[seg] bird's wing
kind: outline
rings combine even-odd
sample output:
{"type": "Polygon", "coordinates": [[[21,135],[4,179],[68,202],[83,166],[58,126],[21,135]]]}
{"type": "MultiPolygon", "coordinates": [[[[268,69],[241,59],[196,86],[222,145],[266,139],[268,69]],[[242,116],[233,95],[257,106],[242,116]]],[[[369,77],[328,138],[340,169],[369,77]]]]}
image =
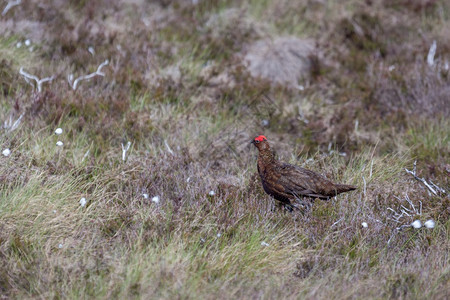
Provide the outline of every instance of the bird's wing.
{"type": "Polygon", "coordinates": [[[277,183],[283,186],[286,192],[290,193],[296,196],[305,196],[312,197],[327,198],[327,194],[326,190],[327,186],[334,185],[330,181],[321,175],[312,171],[302,168],[285,163],[281,163],[277,166],[277,170],[281,176],[280,177],[277,183]]]}

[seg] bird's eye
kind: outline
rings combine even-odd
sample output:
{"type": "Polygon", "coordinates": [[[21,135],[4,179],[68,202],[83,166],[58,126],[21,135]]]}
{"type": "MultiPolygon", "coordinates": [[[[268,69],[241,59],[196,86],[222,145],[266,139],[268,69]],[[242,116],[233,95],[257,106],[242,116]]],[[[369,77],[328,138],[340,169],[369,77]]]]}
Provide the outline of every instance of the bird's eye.
{"type": "Polygon", "coordinates": [[[255,140],[255,143],[259,143],[260,141],[259,140],[255,140]]]}

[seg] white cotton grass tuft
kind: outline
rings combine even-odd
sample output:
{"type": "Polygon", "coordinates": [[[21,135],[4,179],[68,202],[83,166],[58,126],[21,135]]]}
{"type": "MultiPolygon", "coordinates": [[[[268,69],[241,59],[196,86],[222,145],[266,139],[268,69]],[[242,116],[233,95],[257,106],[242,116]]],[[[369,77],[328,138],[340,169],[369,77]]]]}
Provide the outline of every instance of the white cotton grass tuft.
{"type": "Polygon", "coordinates": [[[157,204],[160,202],[160,197],[158,196],[153,196],[151,201],[157,204]]]}
{"type": "Polygon", "coordinates": [[[24,40],[26,41],[24,42],[27,47],[31,45],[31,43],[30,39],[26,39],[28,40],[24,40]]]}
{"type": "Polygon", "coordinates": [[[363,228],[368,228],[368,223],[366,222],[362,222],[361,224],[363,228]]]}
{"type": "Polygon", "coordinates": [[[214,196],[215,194],[216,193],[212,190],[207,194],[210,196],[214,196]]]}
{"type": "Polygon", "coordinates": [[[217,236],[218,238],[221,237],[221,233],[217,233],[217,236]]]}
{"type": "Polygon", "coordinates": [[[143,199],[148,199],[149,198],[149,194],[145,193],[144,193],[141,195],[145,198],[143,199]]]}
{"type": "Polygon", "coordinates": [[[79,202],[81,207],[85,207],[87,203],[87,202],[86,198],[82,197],[79,202]]]}
{"type": "Polygon", "coordinates": [[[63,244],[61,242],[59,245],[58,243],[58,248],[61,249],[63,248],[63,244]]]}
{"type": "Polygon", "coordinates": [[[422,224],[420,220],[415,220],[412,224],[411,222],[411,226],[415,228],[416,229],[418,229],[422,227],[422,224]]]}
{"type": "Polygon", "coordinates": [[[2,153],[5,157],[7,157],[11,154],[11,150],[8,148],[7,148],[3,150],[2,153]]]}
{"type": "Polygon", "coordinates": [[[63,129],[62,128],[58,128],[55,130],[55,134],[57,135],[61,135],[63,133],[63,129]]]}
{"type": "Polygon", "coordinates": [[[429,220],[428,220],[424,223],[425,227],[431,229],[435,227],[435,221],[431,219],[429,220]]]}
{"type": "Polygon", "coordinates": [[[62,147],[64,145],[62,141],[57,141],[56,145],[60,147],[62,147]]]}
{"type": "Polygon", "coordinates": [[[266,246],[266,247],[270,245],[266,242],[264,240],[262,243],[261,241],[261,246],[266,246]]]}

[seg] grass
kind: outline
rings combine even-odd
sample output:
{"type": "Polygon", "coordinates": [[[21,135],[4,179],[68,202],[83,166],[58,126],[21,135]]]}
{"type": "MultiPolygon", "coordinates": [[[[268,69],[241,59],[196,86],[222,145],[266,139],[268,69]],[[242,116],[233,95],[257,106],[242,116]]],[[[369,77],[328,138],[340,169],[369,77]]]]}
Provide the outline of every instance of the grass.
{"type": "Polygon", "coordinates": [[[0,298],[126,298],[251,299],[293,298],[446,299],[450,277],[450,200],[447,194],[433,195],[403,170],[417,162],[417,174],[449,190],[449,112],[445,105],[449,78],[443,66],[450,44],[447,34],[449,6],[446,1],[399,1],[401,5],[376,1],[369,5],[347,0],[324,3],[273,1],[199,1],[198,6],[186,1],[132,2],[125,1],[68,3],[26,2],[12,9],[0,21],[0,93],[0,121],[23,117],[18,129],[0,129],[0,150],[11,149],[11,156],[0,155],[0,276],[0,298]],[[267,136],[279,159],[322,173],[338,182],[358,185],[358,189],[329,201],[316,201],[310,212],[292,214],[279,209],[263,191],[256,170],[256,151],[248,142],[259,133],[267,136]],[[241,60],[254,41],[286,35],[312,39],[317,45],[316,65],[311,76],[298,82],[306,88],[302,91],[270,83],[266,78],[252,78],[241,60]],[[105,76],[82,82],[75,92],[66,82],[67,74],[83,75],[95,70],[107,58],[112,63],[103,69],[105,76]],[[58,77],[37,93],[18,73],[20,66],[33,75],[58,77]],[[391,209],[410,208],[407,196],[417,208],[422,203],[422,215],[405,216],[395,223],[391,209]],[[418,219],[437,221],[434,229],[395,228],[418,219]],[[429,68],[425,60],[432,40],[437,39],[436,68],[429,68]],[[15,44],[30,38],[34,51],[15,44]],[[121,144],[132,143],[123,161],[121,144]],[[53,133],[58,126],[64,130],[60,136],[53,133]],[[94,56],[86,50],[90,45],[96,50],[94,56]],[[83,196],[88,202],[83,208],[79,201],[83,196]],[[151,201],[157,195],[160,203],[151,201]]]}

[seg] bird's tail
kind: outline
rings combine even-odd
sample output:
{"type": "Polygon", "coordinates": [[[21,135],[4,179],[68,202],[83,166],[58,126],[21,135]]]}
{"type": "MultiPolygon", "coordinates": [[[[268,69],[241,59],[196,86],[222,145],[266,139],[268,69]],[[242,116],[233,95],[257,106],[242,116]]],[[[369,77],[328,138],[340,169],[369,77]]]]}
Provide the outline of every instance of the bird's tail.
{"type": "Polygon", "coordinates": [[[352,185],[340,184],[336,184],[335,186],[336,194],[339,194],[345,192],[351,191],[356,189],[358,187],[356,187],[352,185]]]}

